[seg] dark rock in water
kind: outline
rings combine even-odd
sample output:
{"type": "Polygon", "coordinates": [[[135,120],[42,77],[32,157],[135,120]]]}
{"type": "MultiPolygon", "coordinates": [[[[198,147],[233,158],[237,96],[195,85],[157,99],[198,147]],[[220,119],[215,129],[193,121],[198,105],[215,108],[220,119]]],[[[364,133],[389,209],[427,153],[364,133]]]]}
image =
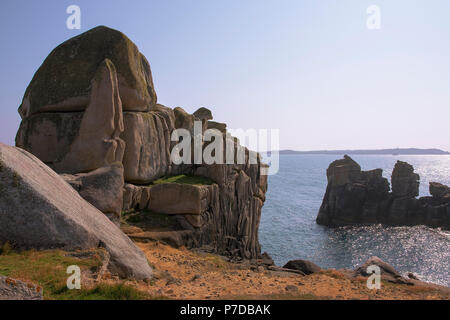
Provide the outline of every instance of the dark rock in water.
{"type": "Polygon", "coordinates": [[[306,275],[316,273],[321,271],[321,268],[315,264],[309,261],[305,260],[292,260],[283,266],[283,268],[297,270],[302,272],[306,275]]]}
{"type": "Polygon", "coordinates": [[[429,190],[431,195],[436,198],[439,199],[445,199],[450,200],[450,187],[444,185],[436,182],[430,182],[429,190]]]}
{"type": "Polygon", "coordinates": [[[448,187],[435,183],[430,183],[430,191],[434,197],[424,197],[417,199],[420,177],[414,172],[414,168],[406,162],[397,161],[392,175],[393,191],[389,194],[389,182],[382,175],[382,170],[378,169],[370,171],[361,171],[359,165],[346,155],[343,159],[334,161],[327,170],[328,186],[316,220],[319,225],[336,226],[380,223],[390,225],[427,225],[433,227],[441,227],[445,229],[450,229],[450,196],[447,191],[448,187]]]}
{"type": "Polygon", "coordinates": [[[331,164],[327,170],[327,174],[328,184],[324,199],[317,218],[317,223],[332,226],[346,225],[359,223],[364,224],[377,222],[379,216],[383,210],[383,201],[388,200],[389,190],[389,183],[386,179],[382,177],[382,170],[362,171],[359,165],[347,155],[344,159],[335,161],[331,164]]]}
{"type": "Polygon", "coordinates": [[[414,173],[414,167],[406,162],[398,161],[397,162],[392,173],[391,181],[392,183],[392,193],[393,197],[398,198],[404,197],[413,198],[419,195],[419,182],[420,178],[418,174],[414,173]]]}
{"type": "Polygon", "coordinates": [[[26,283],[22,281],[6,277],[0,275],[0,300],[43,300],[43,288],[32,284],[26,283]]]}
{"type": "Polygon", "coordinates": [[[368,277],[373,274],[367,272],[367,268],[374,265],[379,267],[381,272],[381,279],[393,283],[404,284],[408,284],[408,279],[406,279],[399,273],[395,270],[396,269],[379,258],[374,256],[367,260],[364,264],[357,268],[354,272],[354,276],[359,276],[368,277]]]}

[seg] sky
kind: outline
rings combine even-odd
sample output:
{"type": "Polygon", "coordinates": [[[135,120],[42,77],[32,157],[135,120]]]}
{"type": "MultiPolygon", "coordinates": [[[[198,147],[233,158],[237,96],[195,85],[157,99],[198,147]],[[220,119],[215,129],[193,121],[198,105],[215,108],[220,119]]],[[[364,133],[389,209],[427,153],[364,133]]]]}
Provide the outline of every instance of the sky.
{"type": "Polygon", "coordinates": [[[38,68],[52,49],[62,42],[96,26],[103,25],[122,31],[135,43],[150,62],[159,103],[172,107],[180,106],[191,113],[201,106],[211,109],[216,121],[225,122],[231,129],[280,129],[279,148],[300,150],[405,148],[409,147],[450,149],[450,0],[251,0],[207,0],[59,1],[43,0],[39,1],[5,0],[0,5],[1,58],[0,63],[0,142],[12,145],[20,122],[17,111],[26,88],[38,68]],[[81,8],[81,30],[70,30],[66,27],[67,7],[74,4],[81,8]],[[380,29],[372,30],[367,27],[369,5],[377,5],[380,10],[380,29]]]}

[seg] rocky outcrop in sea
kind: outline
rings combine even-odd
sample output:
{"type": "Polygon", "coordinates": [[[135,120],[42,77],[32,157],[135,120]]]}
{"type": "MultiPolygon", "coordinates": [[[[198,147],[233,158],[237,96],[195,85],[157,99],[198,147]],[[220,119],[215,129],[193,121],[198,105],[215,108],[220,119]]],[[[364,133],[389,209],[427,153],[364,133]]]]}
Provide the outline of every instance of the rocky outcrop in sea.
{"type": "Polygon", "coordinates": [[[328,183],[325,195],[316,220],[318,224],[329,226],[337,226],[380,223],[388,225],[403,226],[424,225],[446,229],[450,229],[450,188],[435,182],[430,182],[430,197],[424,197],[418,198],[420,178],[414,171],[413,165],[398,160],[392,173],[392,189],[390,193],[390,185],[388,180],[382,176],[382,169],[367,171],[362,171],[360,166],[346,154],[343,159],[337,160],[330,164],[327,170],[328,183]]]}

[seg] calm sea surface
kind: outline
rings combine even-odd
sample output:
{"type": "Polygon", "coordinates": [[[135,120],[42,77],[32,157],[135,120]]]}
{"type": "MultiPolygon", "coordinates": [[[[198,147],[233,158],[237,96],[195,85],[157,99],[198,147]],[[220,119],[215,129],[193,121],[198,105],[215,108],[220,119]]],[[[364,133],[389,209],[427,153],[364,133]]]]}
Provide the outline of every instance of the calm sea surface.
{"type": "MultiPolygon", "coordinates": [[[[375,255],[394,266],[399,272],[414,272],[422,280],[450,286],[450,232],[421,226],[413,227],[385,227],[378,225],[366,227],[346,227],[334,229],[317,225],[315,221],[326,187],[326,169],[331,162],[342,157],[334,155],[280,155],[280,169],[278,174],[269,177],[269,187],[265,204],[263,209],[259,236],[263,251],[267,251],[279,266],[292,259],[303,259],[310,260],[324,268],[353,268],[375,255]]],[[[420,196],[429,195],[428,182],[434,181],[450,185],[450,156],[370,156],[356,155],[351,157],[360,164],[363,170],[382,168],[384,176],[389,179],[396,160],[402,160],[412,164],[421,177],[420,196]]]]}

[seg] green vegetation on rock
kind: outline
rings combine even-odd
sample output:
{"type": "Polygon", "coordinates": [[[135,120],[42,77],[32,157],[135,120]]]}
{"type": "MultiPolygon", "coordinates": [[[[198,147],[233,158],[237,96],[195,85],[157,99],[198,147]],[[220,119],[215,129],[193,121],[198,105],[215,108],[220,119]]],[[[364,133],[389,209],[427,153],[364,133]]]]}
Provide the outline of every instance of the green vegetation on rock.
{"type": "Polygon", "coordinates": [[[191,185],[211,185],[215,183],[214,181],[208,178],[200,176],[188,175],[177,175],[175,176],[171,176],[163,177],[152,182],[150,185],[154,185],[168,183],[190,184],[191,185]]]}

